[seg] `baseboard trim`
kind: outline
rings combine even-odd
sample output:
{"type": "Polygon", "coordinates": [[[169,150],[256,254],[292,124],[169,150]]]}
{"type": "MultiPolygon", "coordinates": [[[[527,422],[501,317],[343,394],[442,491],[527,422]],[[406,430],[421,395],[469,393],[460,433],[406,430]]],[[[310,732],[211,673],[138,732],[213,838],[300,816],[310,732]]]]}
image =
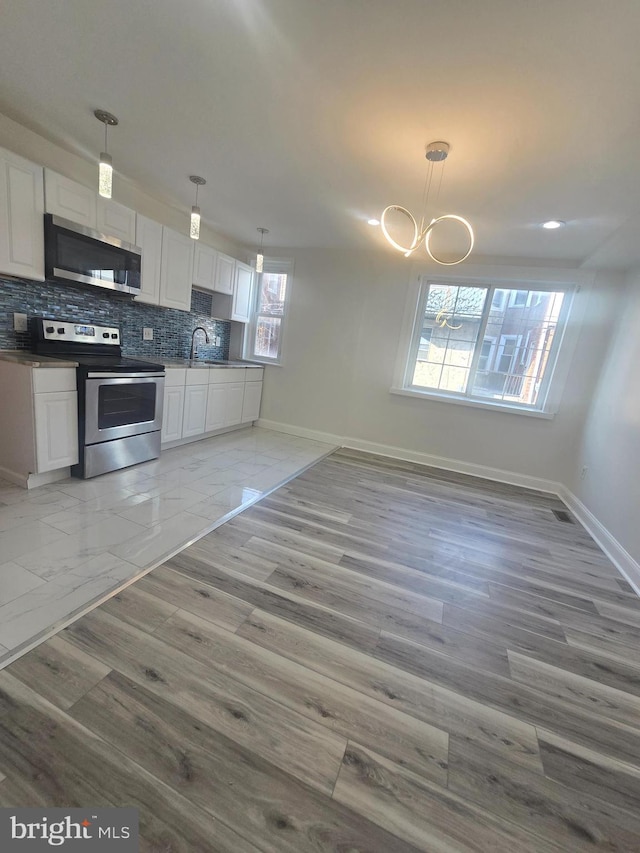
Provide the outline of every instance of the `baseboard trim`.
{"type": "Polygon", "coordinates": [[[44,485],[50,484],[70,477],[70,469],[67,465],[67,467],[48,472],[38,474],[32,473],[25,475],[18,473],[4,467],[0,467],[0,477],[8,481],[25,489],[29,489],[44,485]]]}
{"type": "Polygon", "coordinates": [[[437,456],[417,451],[351,438],[346,438],[342,441],[344,447],[407,461],[411,461],[428,466],[502,483],[519,486],[528,489],[558,495],[562,484],[558,482],[497,468],[470,463],[460,460],[437,456]]]}
{"type": "Polygon", "coordinates": [[[557,482],[505,470],[438,456],[389,445],[318,431],[283,423],[260,419],[257,425],[264,428],[327,443],[393,458],[478,477],[489,480],[510,484],[537,491],[547,492],[558,496],[561,484],[557,482]]]}
{"type": "Polygon", "coordinates": [[[633,588],[640,597],[640,565],[586,506],[583,502],[568,489],[562,485],[559,495],[576,517],[599,546],[633,588]]]}

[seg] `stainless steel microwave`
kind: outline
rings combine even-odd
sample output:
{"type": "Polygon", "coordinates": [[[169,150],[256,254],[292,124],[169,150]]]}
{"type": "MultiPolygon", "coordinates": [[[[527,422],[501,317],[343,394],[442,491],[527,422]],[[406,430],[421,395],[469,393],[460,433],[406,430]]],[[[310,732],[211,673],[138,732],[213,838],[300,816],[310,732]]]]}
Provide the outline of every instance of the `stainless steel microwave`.
{"type": "Polygon", "coordinates": [[[118,238],[107,235],[52,214],[45,214],[44,221],[45,249],[45,276],[50,279],[82,283],[132,294],[139,294],[141,285],[141,249],[118,238]]]}

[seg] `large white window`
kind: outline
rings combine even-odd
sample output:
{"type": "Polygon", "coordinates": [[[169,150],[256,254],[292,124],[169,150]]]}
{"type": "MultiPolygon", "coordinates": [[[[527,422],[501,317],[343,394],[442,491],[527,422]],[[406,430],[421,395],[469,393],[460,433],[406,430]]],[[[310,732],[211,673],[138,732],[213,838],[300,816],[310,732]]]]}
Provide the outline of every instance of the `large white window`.
{"type": "Polygon", "coordinates": [[[503,284],[457,282],[424,277],[420,287],[417,310],[401,391],[463,402],[482,403],[521,411],[546,412],[550,386],[564,333],[573,287],[560,284],[508,287],[503,284]]]}
{"type": "Polygon", "coordinates": [[[278,364],[282,361],[283,338],[291,285],[292,261],[288,259],[273,259],[265,258],[263,272],[256,276],[255,298],[251,320],[245,340],[245,357],[261,362],[278,364]]]}

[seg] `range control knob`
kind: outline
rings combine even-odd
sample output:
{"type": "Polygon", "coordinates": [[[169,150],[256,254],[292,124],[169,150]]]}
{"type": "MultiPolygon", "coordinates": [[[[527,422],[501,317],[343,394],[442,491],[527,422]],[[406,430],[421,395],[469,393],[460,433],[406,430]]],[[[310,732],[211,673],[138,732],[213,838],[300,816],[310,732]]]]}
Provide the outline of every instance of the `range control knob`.
{"type": "Polygon", "coordinates": [[[65,330],[64,327],[59,327],[57,330],[58,334],[65,334],[65,330]]]}
{"type": "Polygon", "coordinates": [[[112,339],[117,339],[118,337],[117,333],[112,333],[111,336],[112,339]]]}
{"type": "Polygon", "coordinates": [[[55,330],[53,326],[47,326],[45,330],[48,333],[53,333],[55,330]]]}
{"type": "Polygon", "coordinates": [[[109,333],[107,332],[103,332],[102,337],[105,338],[109,338],[109,333]]]}

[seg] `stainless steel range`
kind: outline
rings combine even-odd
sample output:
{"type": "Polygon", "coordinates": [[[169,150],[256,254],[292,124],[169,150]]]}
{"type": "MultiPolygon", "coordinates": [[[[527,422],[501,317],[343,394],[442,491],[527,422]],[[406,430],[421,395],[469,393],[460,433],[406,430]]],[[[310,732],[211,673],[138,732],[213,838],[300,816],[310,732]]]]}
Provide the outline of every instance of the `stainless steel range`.
{"type": "Polygon", "coordinates": [[[34,318],[34,351],[39,354],[78,362],[77,375],[79,432],[79,463],[70,470],[74,476],[89,478],[140,462],[156,458],[160,455],[160,432],[162,424],[164,377],[164,366],[122,356],[120,330],[114,327],[105,327],[86,322],[78,323],[39,318],[34,318]]]}

